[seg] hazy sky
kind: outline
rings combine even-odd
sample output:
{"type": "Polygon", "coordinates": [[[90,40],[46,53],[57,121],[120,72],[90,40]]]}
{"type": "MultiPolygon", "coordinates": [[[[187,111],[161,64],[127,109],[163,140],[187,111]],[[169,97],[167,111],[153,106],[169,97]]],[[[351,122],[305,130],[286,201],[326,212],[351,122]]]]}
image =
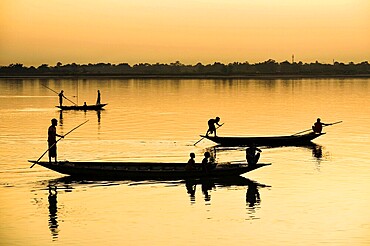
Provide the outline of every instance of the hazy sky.
{"type": "Polygon", "coordinates": [[[260,62],[270,58],[279,61],[290,60],[294,53],[296,61],[313,62],[317,60],[321,62],[330,63],[334,60],[344,62],[370,60],[370,0],[195,0],[33,0],[0,0],[0,65],[8,65],[12,63],[20,63],[37,66],[44,63],[54,65],[59,61],[63,63],[96,63],[100,62],[121,63],[126,62],[132,65],[140,62],[157,63],[170,63],[178,60],[185,64],[212,63],[216,61],[224,63],[239,61],[260,62]]]}

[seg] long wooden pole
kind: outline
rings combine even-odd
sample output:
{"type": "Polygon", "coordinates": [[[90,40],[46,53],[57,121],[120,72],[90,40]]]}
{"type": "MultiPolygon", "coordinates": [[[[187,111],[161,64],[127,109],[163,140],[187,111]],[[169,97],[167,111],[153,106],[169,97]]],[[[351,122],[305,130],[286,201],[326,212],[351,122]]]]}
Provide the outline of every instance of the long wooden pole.
{"type": "MultiPolygon", "coordinates": [[[[305,131],[298,132],[294,134],[292,134],[292,136],[302,133],[312,130],[312,127],[311,129],[303,130],[305,131]]],[[[337,122],[327,124],[329,125],[324,125],[323,127],[332,125],[340,123],[344,122],[343,121],[339,121],[337,122]]]]}
{"type": "MultiPolygon", "coordinates": [[[[194,146],[204,139],[206,137],[203,137],[195,143],[194,142],[194,146]]],[[[224,125],[224,123],[220,125],[216,128],[217,129],[224,125]]]]}
{"type": "Polygon", "coordinates": [[[62,137],[60,138],[52,145],[42,154],[34,164],[29,167],[31,168],[40,161],[41,158],[53,147],[62,139],[73,131],[80,127],[81,126],[89,121],[90,120],[86,120],[86,121],[77,126],[68,132],[62,137]]]}
{"type": "MultiPolygon", "coordinates": [[[[42,84],[43,86],[50,90],[58,95],[59,95],[59,93],[50,88],[45,85],[42,84]]],[[[63,95],[64,98],[75,105],[77,105],[77,104],[69,99],[63,95]]]]}

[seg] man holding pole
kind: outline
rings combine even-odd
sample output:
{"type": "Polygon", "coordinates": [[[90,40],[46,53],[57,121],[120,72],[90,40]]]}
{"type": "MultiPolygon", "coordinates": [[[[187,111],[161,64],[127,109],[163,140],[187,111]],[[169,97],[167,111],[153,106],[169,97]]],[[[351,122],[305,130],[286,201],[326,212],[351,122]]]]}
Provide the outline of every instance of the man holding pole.
{"type": "Polygon", "coordinates": [[[206,136],[210,135],[208,134],[213,134],[214,132],[214,136],[217,137],[216,130],[216,126],[214,125],[223,126],[219,124],[220,119],[221,118],[217,117],[214,119],[210,119],[208,122],[208,129],[206,133],[206,136]]]}
{"type": "Polygon", "coordinates": [[[51,125],[48,129],[48,136],[49,158],[49,162],[51,162],[51,157],[55,158],[55,162],[57,162],[57,149],[56,144],[57,142],[56,137],[64,138],[64,136],[57,134],[56,129],[57,123],[59,122],[55,118],[51,120],[51,125]]]}
{"type": "Polygon", "coordinates": [[[63,93],[65,92],[62,90],[61,91],[58,95],[59,97],[59,101],[60,107],[62,107],[63,99],[64,98],[66,98],[63,93]]]}
{"type": "Polygon", "coordinates": [[[314,133],[319,133],[319,135],[322,131],[323,126],[327,126],[332,125],[334,124],[332,123],[327,124],[320,121],[322,120],[319,118],[317,118],[317,120],[312,127],[312,129],[314,133]]]}

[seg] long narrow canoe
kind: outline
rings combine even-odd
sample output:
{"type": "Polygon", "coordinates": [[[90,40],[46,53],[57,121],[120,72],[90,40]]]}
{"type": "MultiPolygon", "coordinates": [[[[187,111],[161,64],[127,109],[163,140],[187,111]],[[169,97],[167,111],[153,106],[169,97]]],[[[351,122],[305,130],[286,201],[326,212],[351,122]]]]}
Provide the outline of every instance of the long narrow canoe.
{"type": "Polygon", "coordinates": [[[71,161],[45,162],[46,161],[38,162],[29,159],[29,162],[38,164],[44,167],[60,173],[84,179],[91,180],[101,179],[110,180],[149,179],[184,179],[191,178],[216,177],[237,176],[242,174],[271,164],[267,164],[259,163],[255,165],[239,164],[231,164],[229,163],[214,165],[215,166],[211,171],[207,173],[201,170],[201,164],[197,165],[195,170],[185,170],[186,163],[163,163],[145,162],[141,163],[137,162],[75,162],[71,161]]]}
{"type": "Polygon", "coordinates": [[[311,132],[306,134],[299,135],[277,136],[253,137],[220,137],[208,136],[200,135],[200,136],[210,140],[222,146],[247,146],[253,144],[257,146],[267,146],[271,147],[276,146],[293,146],[307,144],[312,140],[326,133],[321,133],[319,134],[311,132]]]}
{"type": "Polygon", "coordinates": [[[102,108],[108,104],[95,104],[93,105],[81,105],[65,106],[55,106],[58,108],[62,110],[99,110],[104,109],[102,108]]]}

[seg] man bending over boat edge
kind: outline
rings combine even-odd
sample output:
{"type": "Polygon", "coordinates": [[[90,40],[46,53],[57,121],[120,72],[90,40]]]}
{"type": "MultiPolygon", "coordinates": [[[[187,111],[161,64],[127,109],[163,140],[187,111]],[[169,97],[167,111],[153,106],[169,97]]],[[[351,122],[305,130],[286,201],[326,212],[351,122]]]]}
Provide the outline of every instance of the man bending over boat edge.
{"type": "Polygon", "coordinates": [[[216,129],[215,125],[222,126],[219,123],[220,119],[221,118],[217,117],[214,119],[209,119],[208,122],[208,129],[206,133],[206,137],[207,136],[210,134],[214,133],[214,136],[217,137],[216,130],[216,129]]]}

